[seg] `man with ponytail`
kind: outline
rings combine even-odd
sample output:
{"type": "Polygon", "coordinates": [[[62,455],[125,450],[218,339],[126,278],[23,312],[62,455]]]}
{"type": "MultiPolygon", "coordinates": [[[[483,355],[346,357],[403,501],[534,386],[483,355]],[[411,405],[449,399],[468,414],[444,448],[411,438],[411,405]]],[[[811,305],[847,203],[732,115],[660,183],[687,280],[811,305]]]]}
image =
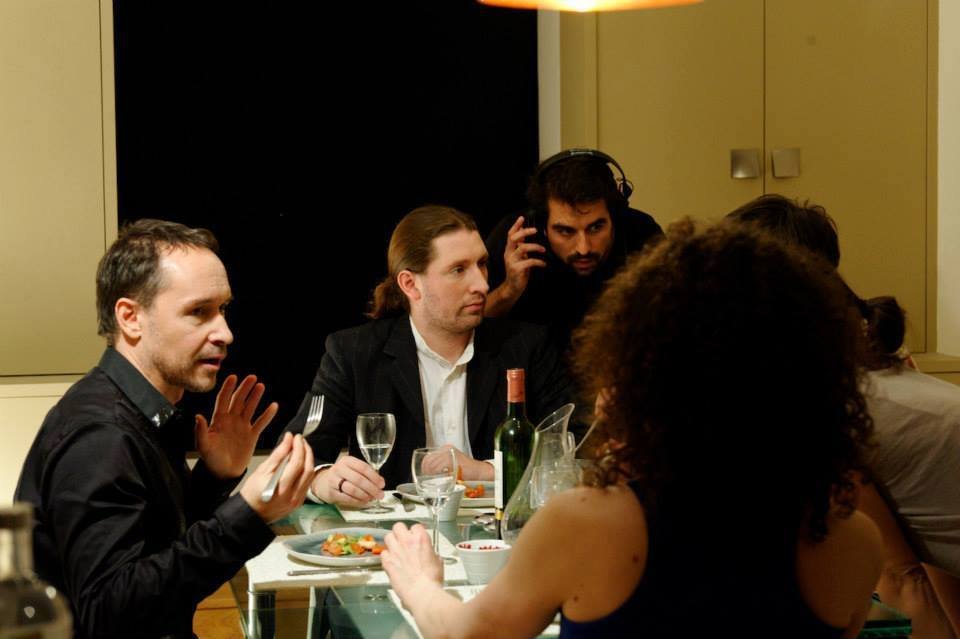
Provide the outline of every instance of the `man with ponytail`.
{"type": "Polygon", "coordinates": [[[565,403],[569,395],[569,384],[543,329],[515,321],[482,319],[488,294],[487,252],[472,217],[447,206],[423,206],[407,214],[394,229],[387,252],[388,274],[373,292],[368,314],[372,322],[328,335],[320,367],[299,411],[287,428],[295,433],[303,430],[311,395],[325,395],[324,415],[318,429],[307,438],[318,461],[330,463],[312,483],[312,495],[326,502],[358,506],[383,495],[383,488],[410,480],[410,460],[414,449],[428,445],[454,447],[465,480],[493,479],[492,465],[482,460],[492,457],[494,431],[505,415],[506,369],[523,367],[527,372],[527,406],[531,420],[538,420],[565,403]],[[396,416],[397,431],[393,451],[378,473],[363,461],[353,434],[357,413],[388,412],[396,416]],[[349,454],[337,456],[345,446],[349,454]]]}

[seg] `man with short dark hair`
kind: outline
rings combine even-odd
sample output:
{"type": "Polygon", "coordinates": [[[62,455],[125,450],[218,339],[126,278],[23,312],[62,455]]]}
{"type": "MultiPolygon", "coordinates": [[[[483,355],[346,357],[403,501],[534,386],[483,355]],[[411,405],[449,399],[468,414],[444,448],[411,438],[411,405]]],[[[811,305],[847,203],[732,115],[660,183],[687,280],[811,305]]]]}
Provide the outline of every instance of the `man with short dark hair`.
{"type": "Polygon", "coordinates": [[[482,320],[488,289],[486,278],[487,252],[472,217],[445,206],[425,206],[414,210],[402,219],[391,236],[388,254],[388,275],[374,291],[370,314],[375,321],[331,334],[311,389],[288,429],[302,432],[311,395],[325,395],[324,415],[318,428],[308,439],[318,460],[334,463],[319,473],[312,486],[313,494],[325,501],[357,507],[383,495],[383,487],[409,481],[412,450],[425,446],[453,446],[465,480],[492,480],[494,468],[483,460],[492,457],[494,432],[506,413],[506,369],[526,368],[528,415],[535,422],[567,402],[569,385],[541,328],[505,320],[482,320]],[[378,473],[362,460],[354,432],[358,412],[390,412],[397,418],[394,448],[378,473]],[[338,458],[339,451],[349,444],[349,454],[338,458]]]}
{"type": "Polygon", "coordinates": [[[553,156],[541,163],[531,178],[528,193],[529,211],[520,217],[510,216],[503,219],[487,238],[486,243],[490,256],[490,295],[485,313],[489,317],[503,316],[548,326],[554,342],[562,350],[568,346],[571,331],[578,325],[608,279],[625,263],[628,256],[663,234],[659,226],[649,214],[628,207],[632,188],[616,161],[598,150],[571,149],[553,156]],[[619,170],[621,178],[616,180],[610,166],[619,170]]]}
{"type": "Polygon", "coordinates": [[[215,386],[217,373],[233,338],[223,313],[232,296],[225,269],[216,254],[217,242],[208,231],[157,220],[141,220],[123,229],[101,260],[97,273],[98,331],[109,345],[98,365],[72,387],[49,412],[28,454],[14,499],[33,503],[36,523],[33,534],[36,573],[65,593],[73,608],[76,637],[191,637],[195,606],[240,569],[246,560],[260,553],[274,536],[267,524],[300,506],[313,476],[313,454],[300,437],[287,437],[250,477],[236,496],[228,497],[243,475],[259,435],[278,410],[274,402],[255,420],[254,415],[265,388],[250,375],[241,382],[232,374],[223,383],[211,418],[186,419],[174,407],[185,391],[206,392],[215,386]],[[286,454],[291,458],[272,501],[262,502],[259,495],[286,454]],[[186,466],[183,429],[193,429],[200,458],[192,471],[186,466]]]}

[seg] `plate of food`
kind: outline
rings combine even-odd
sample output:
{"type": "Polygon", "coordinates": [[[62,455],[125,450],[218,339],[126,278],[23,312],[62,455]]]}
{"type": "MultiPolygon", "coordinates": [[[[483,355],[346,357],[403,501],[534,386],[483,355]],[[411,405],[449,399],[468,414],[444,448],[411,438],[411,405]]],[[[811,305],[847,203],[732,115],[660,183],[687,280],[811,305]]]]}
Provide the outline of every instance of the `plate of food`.
{"type": "Polygon", "coordinates": [[[384,548],[384,540],[387,530],[376,528],[351,527],[345,528],[329,529],[321,532],[299,536],[283,541],[283,544],[291,556],[309,563],[328,566],[367,566],[380,564],[380,554],[384,548]]]}
{"type": "MultiPolygon", "coordinates": [[[[458,484],[465,485],[465,491],[460,506],[462,508],[488,508],[494,506],[494,481],[464,481],[458,480],[458,484]]],[[[414,483],[404,483],[397,486],[396,490],[405,497],[418,503],[423,503],[414,483]]]]}

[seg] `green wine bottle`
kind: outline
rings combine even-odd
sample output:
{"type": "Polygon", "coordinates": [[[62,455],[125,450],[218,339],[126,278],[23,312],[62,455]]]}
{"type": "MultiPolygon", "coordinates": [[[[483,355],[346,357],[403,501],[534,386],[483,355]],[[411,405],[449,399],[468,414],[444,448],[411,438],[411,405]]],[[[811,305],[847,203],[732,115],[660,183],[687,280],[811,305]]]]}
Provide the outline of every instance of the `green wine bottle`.
{"type": "Polygon", "coordinates": [[[498,528],[498,537],[504,509],[522,477],[530,458],[535,430],[533,425],[527,419],[525,405],[525,369],[510,369],[506,371],[507,379],[507,406],[506,417],[496,430],[494,444],[495,490],[495,509],[498,528]]]}

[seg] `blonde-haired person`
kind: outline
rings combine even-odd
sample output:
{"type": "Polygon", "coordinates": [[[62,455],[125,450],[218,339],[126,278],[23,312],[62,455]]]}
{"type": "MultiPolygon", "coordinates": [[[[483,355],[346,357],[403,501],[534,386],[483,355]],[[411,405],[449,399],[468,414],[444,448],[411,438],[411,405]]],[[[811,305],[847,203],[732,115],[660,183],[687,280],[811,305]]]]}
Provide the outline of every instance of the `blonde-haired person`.
{"type": "Polygon", "coordinates": [[[482,318],[489,288],[486,277],[487,252],[472,217],[451,207],[432,205],[416,208],[401,219],[392,234],[387,255],[388,274],[374,291],[370,306],[371,322],[328,335],[324,354],[310,390],[287,429],[296,433],[303,430],[311,396],[325,395],[324,417],[315,432],[307,437],[318,461],[327,463],[312,484],[312,496],[326,502],[357,507],[382,496],[384,488],[410,481],[410,460],[414,449],[428,445],[454,447],[465,480],[492,480],[493,466],[483,460],[492,458],[494,430],[505,417],[506,369],[527,369],[527,403],[530,419],[542,418],[569,400],[569,384],[543,329],[515,321],[482,318]],[[363,460],[354,434],[356,415],[367,412],[390,412],[396,417],[396,438],[391,453],[378,474],[363,460]],[[349,454],[338,458],[339,451],[349,445],[349,454]]]}

